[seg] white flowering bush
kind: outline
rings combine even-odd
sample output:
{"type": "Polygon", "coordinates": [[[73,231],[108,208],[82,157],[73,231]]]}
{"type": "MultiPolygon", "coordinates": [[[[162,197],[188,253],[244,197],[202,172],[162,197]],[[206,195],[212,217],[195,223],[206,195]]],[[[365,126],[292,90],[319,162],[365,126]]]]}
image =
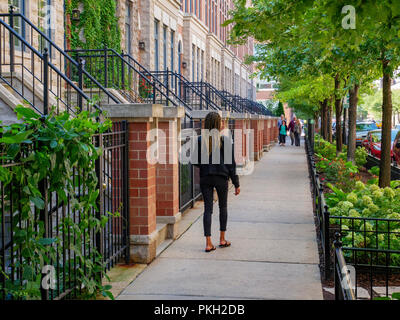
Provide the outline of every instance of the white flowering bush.
{"type": "MultiPolygon", "coordinates": [[[[367,185],[357,180],[353,192],[347,193],[335,187],[331,184],[327,184],[334,192],[325,195],[331,217],[330,225],[340,225],[341,229],[343,245],[347,247],[370,248],[383,249],[400,250],[400,181],[392,181],[391,187],[381,188],[375,184],[367,185]],[[383,220],[374,220],[376,219],[385,219],[383,220]]],[[[400,255],[392,254],[390,262],[400,266],[400,255]]]]}

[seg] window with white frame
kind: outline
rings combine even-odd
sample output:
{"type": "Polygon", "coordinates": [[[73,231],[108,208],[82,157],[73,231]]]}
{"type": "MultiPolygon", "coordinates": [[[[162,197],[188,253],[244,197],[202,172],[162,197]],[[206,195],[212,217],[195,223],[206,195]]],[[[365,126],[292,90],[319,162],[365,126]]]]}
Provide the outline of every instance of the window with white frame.
{"type": "Polygon", "coordinates": [[[159,69],[159,22],[160,21],[156,20],[154,22],[154,41],[155,51],[154,60],[155,64],[154,66],[156,71],[160,70],[159,69]]]}
{"type": "Polygon", "coordinates": [[[171,31],[170,36],[170,65],[171,71],[174,71],[174,52],[175,48],[174,43],[175,33],[172,29],[171,31]]]}
{"type": "MultiPolygon", "coordinates": [[[[24,15],[26,14],[27,6],[27,1],[23,0],[8,0],[8,3],[10,7],[11,5],[15,7],[14,10],[15,13],[20,13],[24,15]]],[[[13,23],[14,30],[23,38],[25,39],[26,35],[26,30],[25,25],[23,22],[22,18],[18,17],[15,17],[13,23]]],[[[21,44],[19,40],[14,38],[14,46],[17,48],[21,48],[21,44]]]]}
{"type": "Polygon", "coordinates": [[[164,25],[163,28],[163,67],[165,71],[167,68],[167,26],[164,25]]]}
{"type": "Polygon", "coordinates": [[[132,47],[131,38],[132,34],[131,33],[131,20],[132,16],[131,11],[131,4],[130,0],[127,0],[126,2],[126,6],[125,25],[125,49],[128,54],[131,54],[132,47]]]}
{"type": "Polygon", "coordinates": [[[195,53],[196,49],[195,45],[192,45],[192,82],[195,82],[195,53]]]}

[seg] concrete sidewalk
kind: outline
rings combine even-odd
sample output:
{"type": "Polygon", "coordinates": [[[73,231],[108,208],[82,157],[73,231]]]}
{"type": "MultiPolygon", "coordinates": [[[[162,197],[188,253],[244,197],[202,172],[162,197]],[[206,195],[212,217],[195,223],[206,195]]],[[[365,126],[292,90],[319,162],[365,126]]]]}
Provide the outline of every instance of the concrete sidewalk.
{"type": "MultiPolygon", "coordinates": [[[[230,190],[229,198],[227,239],[232,242],[232,246],[208,253],[204,252],[205,243],[203,235],[202,218],[198,219],[186,232],[145,269],[143,273],[122,292],[118,299],[130,300],[137,299],[323,299],[318,262],[319,262],[306,159],[304,148],[276,145],[272,150],[264,155],[263,159],[256,164],[254,173],[241,179],[241,194],[236,198],[230,190]]],[[[212,232],[214,244],[218,245],[219,235],[218,204],[214,208],[212,232]]]]}

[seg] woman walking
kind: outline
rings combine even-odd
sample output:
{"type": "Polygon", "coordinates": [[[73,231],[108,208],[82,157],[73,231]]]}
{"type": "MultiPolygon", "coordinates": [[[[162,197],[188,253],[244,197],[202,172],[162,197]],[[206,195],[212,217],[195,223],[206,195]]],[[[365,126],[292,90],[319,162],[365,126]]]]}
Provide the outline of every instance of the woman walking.
{"type": "Polygon", "coordinates": [[[211,225],[213,209],[213,193],[215,188],[218,196],[220,229],[220,237],[219,248],[229,247],[231,243],[225,239],[225,235],[227,224],[227,211],[228,189],[228,182],[230,177],[235,188],[235,195],[239,195],[240,191],[239,179],[236,170],[232,141],[227,137],[220,136],[221,124],[221,118],[219,114],[215,112],[211,112],[205,117],[204,128],[217,135],[211,134],[203,139],[199,136],[198,143],[198,147],[201,146],[201,152],[198,152],[198,164],[200,168],[200,186],[204,202],[204,215],[203,219],[204,233],[206,240],[206,246],[205,251],[209,252],[216,249],[212,242],[211,235],[211,225]],[[230,154],[224,152],[225,148],[232,151],[232,159],[225,159],[223,155],[230,154]],[[203,160],[208,158],[208,162],[203,160]]]}
{"type": "Polygon", "coordinates": [[[284,146],[286,144],[287,128],[286,122],[287,121],[283,120],[281,125],[279,127],[279,141],[281,146],[284,146]]]}
{"type": "Polygon", "coordinates": [[[299,119],[297,119],[294,126],[295,145],[296,146],[300,146],[300,139],[302,131],[302,127],[301,123],[299,119]]]}

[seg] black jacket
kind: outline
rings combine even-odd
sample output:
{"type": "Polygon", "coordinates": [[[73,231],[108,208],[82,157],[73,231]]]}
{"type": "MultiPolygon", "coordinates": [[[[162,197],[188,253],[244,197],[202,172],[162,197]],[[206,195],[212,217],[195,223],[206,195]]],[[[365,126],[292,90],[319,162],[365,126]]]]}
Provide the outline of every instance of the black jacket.
{"type": "Polygon", "coordinates": [[[197,144],[195,147],[195,151],[198,151],[198,159],[197,164],[193,164],[200,168],[200,177],[204,177],[210,175],[219,175],[224,176],[231,179],[231,180],[236,189],[240,186],[239,182],[239,178],[236,172],[236,164],[234,156],[234,145],[232,142],[232,140],[227,137],[221,137],[221,144],[219,149],[220,155],[220,159],[219,163],[212,163],[212,157],[213,151],[209,155],[209,159],[208,164],[202,164],[201,157],[201,150],[202,142],[201,137],[198,137],[197,144]],[[224,143],[230,143],[232,147],[232,162],[230,158],[225,162],[230,162],[225,164],[224,153],[224,143]]]}

